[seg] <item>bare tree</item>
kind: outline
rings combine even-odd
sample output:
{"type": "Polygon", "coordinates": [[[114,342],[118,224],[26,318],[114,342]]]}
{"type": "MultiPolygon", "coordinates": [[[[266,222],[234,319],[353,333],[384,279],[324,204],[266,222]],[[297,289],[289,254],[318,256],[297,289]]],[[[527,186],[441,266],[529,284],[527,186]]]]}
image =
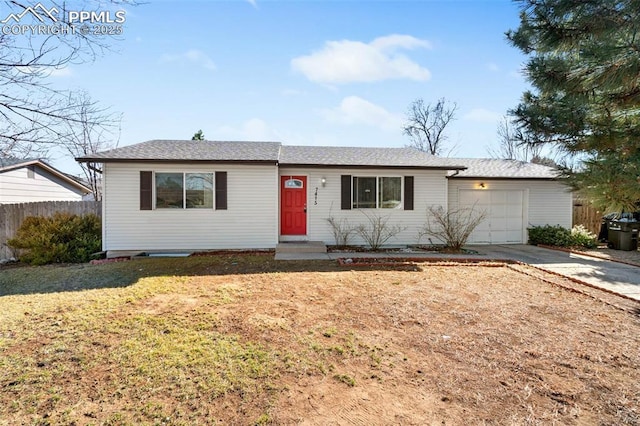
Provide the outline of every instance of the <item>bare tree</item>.
{"type": "Polygon", "coordinates": [[[414,100],[410,106],[407,113],[407,121],[403,129],[403,133],[411,138],[410,146],[414,147],[421,151],[436,155],[442,154],[444,150],[444,145],[448,138],[444,131],[449,123],[455,119],[455,114],[458,108],[455,102],[448,104],[445,98],[441,98],[434,104],[425,104],[422,98],[414,100]]]}
{"type": "MultiPolygon", "coordinates": [[[[87,92],[81,92],[71,98],[68,104],[75,105],[74,110],[69,112],[71,119],[63,121],[62,126],[56,130],[60,136],[57,144],[74,158],[117,147],[120,135],[121,114],[113,112],[108,108],[103,107],[91,99],[87,92]]],[[[78,163],[82,169],[84,178],[91,189],[95,200],[102,200],[102,187],[101,183],[102,163],[78,163]]]]}
{"type": "MultiPolygon", "coordinates": [[[[75,112],[81,106],[70,102],[76,98],[69,91],[55,88],[49,84],[51,75],[69,66],[92,61],[109,49],[114,36],[86,33],[67,20],[65,4],[54,0],[46,3],[52,7],[43,13],[44,6],[39,4],[35,6],[14,0],[1,1],[2,17],[11,24],[10,18],[20,19],[20,25],[29,23],[30,18],[38,25],[55,27],[59,30],[45,35],[26,30],[16,36],[5,30],[0,35],[0,156],[42,156],[64,135],[59,133],[62,122],[75,120],[75,112]]],[[[132,5],[137,4],[135,0],[129,1],[110,0],[105,2],[78,2],[73,5],[86,10],[92,6],[104,8],[124,4],[132,5]]]]}
{"type": "Polygon", "coordinates": [[[542,158],[540,155],[542,146],[538,144],[534,144],[528,143],[526,137],[519,126],[507,117],[505,115],[498,125],[497,131],[498,139],[498,143],[497,147],[488,147],[487,151],[492,158],[513,160],[528,162],[536,158],[542,158]]]}

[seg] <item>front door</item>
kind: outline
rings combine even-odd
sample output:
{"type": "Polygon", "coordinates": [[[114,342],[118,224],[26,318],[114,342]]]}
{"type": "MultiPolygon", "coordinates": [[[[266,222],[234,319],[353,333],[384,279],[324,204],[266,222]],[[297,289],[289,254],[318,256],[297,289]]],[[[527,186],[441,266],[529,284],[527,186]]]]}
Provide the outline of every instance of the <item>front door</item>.
{"type": "Polygon", "coordinates": [[[307,220],[306,216],[307,204],[307,187],[306,189],[307,180],[306,176],[281,176],[281,235],[307,235],[307,220]]]}

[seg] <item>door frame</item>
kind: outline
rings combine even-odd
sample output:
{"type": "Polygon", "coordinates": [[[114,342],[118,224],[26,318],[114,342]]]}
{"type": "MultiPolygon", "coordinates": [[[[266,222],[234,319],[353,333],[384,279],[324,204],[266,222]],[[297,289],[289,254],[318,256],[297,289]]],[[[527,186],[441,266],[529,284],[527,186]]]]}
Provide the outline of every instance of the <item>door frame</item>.
{"type": "Polygon", "coordinates": [[[278,173],[278,237],[280,242],[295,241],[309,241],[309,218],[310,214],[309,203],[309,194],[308,190],[309,186],[309,175],[305,173],[278,173]],[[302,235],[283,235],[281,227],[282,227],[282,177],[290,178],[295,176],[304,177],[306,181],[304,190],[307,207],[307,211],[305,217],[306,222],[305,226],[306,230],[306,234],[302,235]]]}

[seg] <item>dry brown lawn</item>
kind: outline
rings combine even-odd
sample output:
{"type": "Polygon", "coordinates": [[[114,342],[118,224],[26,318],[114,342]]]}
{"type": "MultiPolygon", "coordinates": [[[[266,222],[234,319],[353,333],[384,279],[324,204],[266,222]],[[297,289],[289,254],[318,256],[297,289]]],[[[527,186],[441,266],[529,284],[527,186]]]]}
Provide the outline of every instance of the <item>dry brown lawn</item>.
{"type": "MultiPolygon", "coordinates": [[[[418,265],[410,267],[348,270],[329,262],[276,262],[265,256],[219,256],[183,259],[155,259],[106,265],[10,269],[0,272],[0,424],[304,424],[308,425],[431,424],[526,424],[601,425],[640,424],[640,319],[638,307],[608,295],[601,301],[598,294],[583,295],[507,267],[418,265]]],[[[576,285],[553,278],[559,284],[576,285]]]]}

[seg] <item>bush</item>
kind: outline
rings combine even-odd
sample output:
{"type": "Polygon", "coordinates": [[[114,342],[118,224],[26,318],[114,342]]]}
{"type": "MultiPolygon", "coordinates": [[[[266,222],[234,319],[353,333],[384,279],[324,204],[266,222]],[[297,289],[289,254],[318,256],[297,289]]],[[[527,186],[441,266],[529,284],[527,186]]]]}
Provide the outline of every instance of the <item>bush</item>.
{"type": "Polygon", "coordinates": [[[533,245],[545,245],[561,247],[572,247],[593,248],[597,247],[597,240],[596,236],[580,225],[570,230],[557,225],[553,226],[549,225],[528,228],[529,234],[529,243],[533,245]]]}
{"type": "Polygon", "coordinates": [[[445,209],[440,206],[430,206],[428,210],[427,220],[425,224],[418,234],[418,241],[424,236],[433,236],[444,243],[446,247],[454,251],[460,251],[467,241],[471,234],[475,229],[486,217],[486,211],[475,211],[475,206],[471,208],[445,209]]]}
{"type": "Polygon", "coordinates": [[[529,244],[536,245],[544,245],[565,247],[570,245],[571,237],[571,231],[558,225],[553,226],[549,225],[544,226],[536,226],[528,228],[529,234],[529,244]]]}
{"type": "Polygon", "coordinates": [[[572,246],[583,247],[588,249],[592,249],[598,246],[597,236],[591,232],[582,225],[577,225],[572,228],[571,232],[572,246]]]}
{"type": "Polygon", "coordinates": [[[347,247],[352,237],[356,232],[356,228],[349,223],[347,219],[337,219],[333,216],[328,217],[330,218],[325,219],[330,226],[334,237],[335,241],[337,247],[347,247]]]}
{"type": "Polygon", "coordinates": [[[10,247],[21,250],[20,260],[33,265],[40,265],[52,263],[71,263],[86,262],[90,260],[92,254],[101,250],[101,220],[95,215],[88,215],[80,216],[67,213],[56,213],[51,217],[27,217],[18,230],[15,237],[7,242],[10,247]]]}
{"type": "Polygon", "coordinates": [[[406,228],[399,225],[389,225],[388,223],[391,217],[385,216],[385,217],[372,213],[366,213],[365,211],[361,211],[366,218],[368,223],[359,225],[356,227],[356,231],[368,245],[371,250],[378,250],[390,239],[405,230],[406,228]]]}

